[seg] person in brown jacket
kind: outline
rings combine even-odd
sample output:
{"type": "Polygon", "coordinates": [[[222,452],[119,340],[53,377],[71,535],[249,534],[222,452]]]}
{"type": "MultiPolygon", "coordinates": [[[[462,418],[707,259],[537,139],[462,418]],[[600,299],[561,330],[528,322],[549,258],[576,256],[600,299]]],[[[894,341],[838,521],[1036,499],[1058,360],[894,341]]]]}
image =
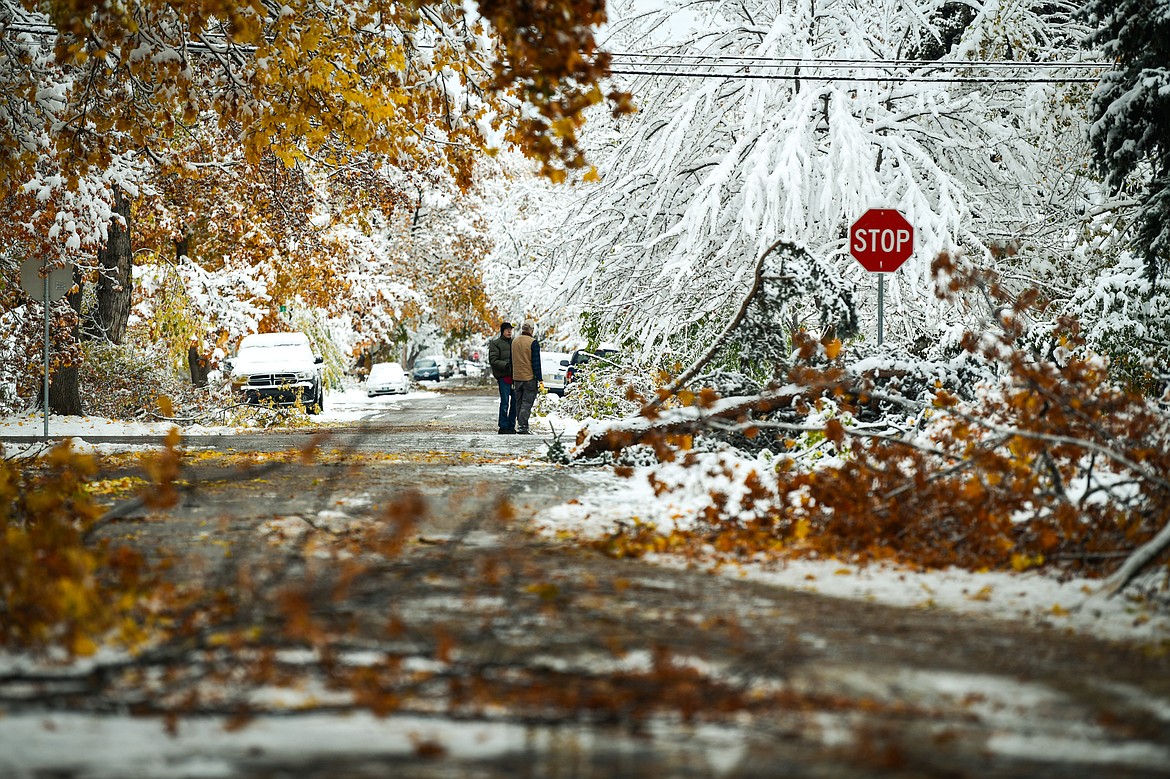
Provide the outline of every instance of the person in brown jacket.
{"type": "Polygon", "coordinates": [[[517,409],[516,432],[525,435],[529,434],[529,416],[543,380],[541,369],[539,342],[533,338],[533,325],[526,321],[521,327],[521,335],[513,340],[511,345],[512,355],[512,384],[517,409]]]}

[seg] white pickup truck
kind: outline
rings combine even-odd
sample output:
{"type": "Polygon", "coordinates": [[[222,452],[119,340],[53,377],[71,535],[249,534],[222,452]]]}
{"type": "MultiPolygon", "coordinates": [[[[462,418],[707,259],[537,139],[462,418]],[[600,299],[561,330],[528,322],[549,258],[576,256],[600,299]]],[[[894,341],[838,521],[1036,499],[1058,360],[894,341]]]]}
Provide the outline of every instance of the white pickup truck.
{"type": "Polygon", "coordinates": [[[307,336],[300,332],[250,334],[241,341],[235,357],[226,361],[225,366],[229,372],[232,389],[250,403],[258,403],[261,399],[283,404],[302,403],[311,415],[324,409],[323,370],[323,358],[314,355],[307,336]]]}
{"type": "Polygon", "coordinates": [[[543,382],[547,391],[554,394],[563,395],[565,384],[565,373],[569,364],[570,354],[560,352],[545,352],[541,350],[541,357],[543,382]]]}

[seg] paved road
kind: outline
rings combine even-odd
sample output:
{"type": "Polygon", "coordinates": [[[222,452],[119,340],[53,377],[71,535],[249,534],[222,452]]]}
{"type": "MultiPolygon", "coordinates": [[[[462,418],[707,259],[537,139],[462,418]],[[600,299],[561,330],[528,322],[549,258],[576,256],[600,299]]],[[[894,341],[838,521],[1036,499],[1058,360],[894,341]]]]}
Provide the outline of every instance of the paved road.
{"type": "MultiPolygon", "coordinates": [[[[493,397],[462,393],[401,402],[399,408],[340,433],[354,457],[278,469],[257,480],[192,471],[194,490],[166,515],[139,509],[106,531],[148,549],[163,546],[187,560],[173,572],[180,580],[221,581],[253,563],[258,607],[267,588],[291,581],[328,581],[335,561],[301,553],[304,525],[344,535],[347,527],[391,514],[408,490],[424,494],[427,506],[403,553],[373,567],[323,607],[328,617],[344,621],[355,645],[393,655],[395,668],[425,668],[433,688],[395,688],[396,712],[375,725],[322,712],[272,718],[206,743],[141,739],[114,763],[77,757],[85,740],[60,723],[77,712],[100,713],[86,733],[114,731],[117,711],[143,702],[114,684],[93,698],[30,698],[27,683],[0,677],[0,746],[39,739],[57,750],[39,760],[0,748],[0,776],[176,776],[309,777],[455,776],[498,777],[871,777],[1150,777],[1170,775],[1170,659],[1128,647],[993,620],[839,600],[709,574],[605,557],[593,551],[533,536],[525,524],[535,510],[572,497],[606,477],[595,470],[557,467],[541,460],[542,441],[492,434],[493,397]],[[272,740],[281,731],[300,739],[295,750],[272,740]],[[420,749],[419,732],[427,733],[442,749],[420,749]],[[401,628],[387,640],[387,613],[401,628]]],[[[237,436],[210,444],[260,451],[304,445],[305,433],[237,436]]]]}
{"type": "MultiPolygon", "coordinates": [[[[290,431],[245,431],[224,435],[183,435],[187,447],[270,452],[302,447],[314,434],[327,433],[339,444],[367,450],[409,451],[442,448],[446,450],[530,454],[543,451],[551,434],[547,426],[537,421],[534,427],[539,434],[531,436],[500,436],[494,424],[498,400],[494,393],[464,389],[459,391],[367,398],[359,393],[327,396],[329,414],[319,424],[290,431]]],[[[150,445],[162,443],[162,436],[85,434],[83,439],[92,444],[150,445]]],[[[42,441],[38,435],[0,435],[0,442],[27,444],[42,441]]],[[[310,423],[323,419],[310,417],[310,423]]]]}

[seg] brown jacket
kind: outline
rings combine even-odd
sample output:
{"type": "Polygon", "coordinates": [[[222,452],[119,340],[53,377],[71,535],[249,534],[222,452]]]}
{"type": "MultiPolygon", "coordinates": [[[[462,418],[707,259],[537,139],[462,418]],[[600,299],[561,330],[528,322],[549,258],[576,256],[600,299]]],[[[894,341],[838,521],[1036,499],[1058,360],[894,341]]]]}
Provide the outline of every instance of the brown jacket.
{"type": "Polygon", "coordinates": [[[539,362],[539,352],[536,340],[529,335],[522,334],[512,340],[512,376],[514,381],[542,380],[539,362]]]}

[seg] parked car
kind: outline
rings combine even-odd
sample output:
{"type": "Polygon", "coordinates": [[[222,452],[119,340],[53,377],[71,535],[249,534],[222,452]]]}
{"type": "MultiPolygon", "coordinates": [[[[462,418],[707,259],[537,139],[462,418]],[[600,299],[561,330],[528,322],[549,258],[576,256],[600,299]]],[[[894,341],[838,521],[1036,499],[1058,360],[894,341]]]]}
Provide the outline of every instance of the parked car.
{"type": "Polygon", "coordinates": [[[544,384],[549,393],[563,395],[565,386],[565,374],[570,362],[571,357],[570,353],[554,352],[545,352],[541,351],[541,364],[544,384]]]}
{"type": "Polygon", "coordinates": [[[366,382],[367,393],[369,397],[390,394],[404,394],[410,391],[410,380],[402,366],[397,363],[379,363],[372,366],[366,382]]]}
{"type": "Polygon", "coordinates": [[[412,378],[416,381],[422,381],[426,380],[439,381],[441,377],[440,372],[440,365],[436,358],[423,357],[416,360],[414,366],[412,373],[412,378]]]}
{"type": "Polygon", "coordinates": [[[599,358],[605,362],[611,362],[606,358],[618,351],[616,347],[603,345],[595,350],[588,350],[580,349],[573,352],[564,375],[564,390],[568,389],[583,365],[599,358]]]}
{"type": "Polygon", "coordinates": [[[487,366],[481,363],[470,360],[463,360],[460,364],[460,373],[471,378],[479,377],[486,372],[487,366]]]}
{"type": "Polygon", "coordinates": [[[440,374],[440,378],[449,378],[455,375],[457,366],[455,360],[445,357],[437,357],[436,360],[438,362],[440,374]]]}
{"type": "Polygon", "coordinates": [[[291,404],[300,401],[312,415],[324,410],[323,358],[314,355],[307,336],[300,332],[250,334],[241,341],[235,357],[225,361],[233,391],[250,404],[265,400],[281,404],[291,404]]]}

